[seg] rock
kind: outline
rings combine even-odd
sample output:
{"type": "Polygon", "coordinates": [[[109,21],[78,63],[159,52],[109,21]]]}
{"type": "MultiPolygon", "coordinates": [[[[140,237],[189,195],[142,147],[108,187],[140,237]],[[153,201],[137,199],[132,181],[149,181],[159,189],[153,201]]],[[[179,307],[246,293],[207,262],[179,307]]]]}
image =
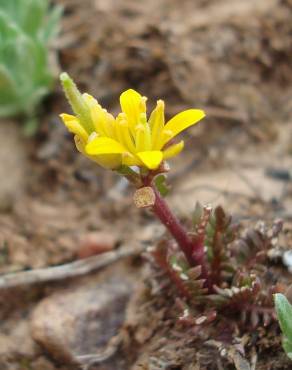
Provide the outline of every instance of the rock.
{"type": "Polygon", "coordinates": [[[100,231],[101,232],[90,232],[84,235],[80,239],[80,246],[78,252],[78,256],[80,259],[85,258],[112,250],[116,246],[118,241],[116,236],[108,232],[104,232],[100,231]]]}
{"type": "Polygon", "coordinates": [[[292,251],[290,250],[286,251],[285,251],[282,257],[283,264],[285,265],[290,273],[292,273],[292,251]]]}
{"type": "Polygon", "coordinates": [[[0,148],[0,156],[1,160],[0,165],[0,176],[1,180],[0,185],[0,212],[9,211],[13,206],[19,195],[23,191],[25,184],[24,182],[26,170],[26,159],[27,155],[21,130],[21,126],[17,125],[14,121],[1,119],[0,122],[0,137],[2,138],[0,148]]]}
{"type": "MultiPolygon", "coordinates": [[[[44,357],[40,357],[35,360],[30,362],[29,365],[28,369],[37,370],[56,370],[56,367],[49,361],[44,357]]],[[[63,368],[58,368],[58,370],[66,370],[63,368]]]]}
{"type": "Polygon", "coordinates": [[[38,353],[39,349],[35,342],[33,340],[30,334],[30,328],[27,320],[18,320],[16,325],[13,325],[13,323],[10,323],[10,328],[9,332],[5,333],[0,333],[0,367],[1,365],[1,361],[11,358],[18,357],[33,358],[38,353]]]}
{"type": "MultiPolygon", "coordinates": [[[[64,289],[46,298],[38,305],[33,313],[31,323],[31,330],[33,338],[50,353],[52,357],[64,364],[78,364],[78,357],[88,355],[105,353],[109,340],[113,337],[118,334],[120,328],[124,321],[125,309],[133,287],[133,279],[129,277],[129,273],[122,273],[115,269],[109,273],[103,279],[90,277],[77,285],[73,284],[70,288],[64,289]]],[[[104,369],[116,369],[109,366],[104,369]]]]}
{"type": "Polygon", "coordinates": [[[259,199],[266,202],[280,199],[283,189],[283,184],[280,182],[267,176],[263,168],[246,168],[242,167],[235,171],[229,168],[218,169],[204,172],[199,174],[195,173],[190,173],[183,183],[178,187],[177,192],[170,197],[171,204],[182,213],[187,211],[186,205],[190,205],[188,209],[191,210],[195,205],[194,199],[199,199],[202,204],[214,204],[218,203],[227,209],[231,214],[235,213],[242,212],[242,204],[246,204],[246,199],[259,199]]]}

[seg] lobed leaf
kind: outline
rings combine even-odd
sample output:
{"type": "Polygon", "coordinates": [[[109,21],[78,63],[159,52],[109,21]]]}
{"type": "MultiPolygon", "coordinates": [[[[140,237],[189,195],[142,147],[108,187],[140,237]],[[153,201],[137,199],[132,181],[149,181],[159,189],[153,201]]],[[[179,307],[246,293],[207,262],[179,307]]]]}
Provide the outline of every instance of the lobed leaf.
{"type": "Polygon", "coordinates": [[[168,194],[169,190],[169,189],[166,183],[166,176],[162,174],[161,174],[157,176],[156,175],[154,182],[155,180],[155,183],[156,187],[161,195],[161,196],[165,197],[168,194]]]}

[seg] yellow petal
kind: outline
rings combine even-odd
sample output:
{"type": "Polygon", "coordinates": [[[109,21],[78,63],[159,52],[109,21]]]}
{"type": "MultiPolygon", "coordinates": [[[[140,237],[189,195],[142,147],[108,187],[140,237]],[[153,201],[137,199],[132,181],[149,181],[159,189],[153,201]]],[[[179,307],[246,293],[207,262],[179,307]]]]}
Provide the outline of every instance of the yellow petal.
{"type": "Polygon", "coordinates": [[[121,94],[120,99],[120,104],[123,112],[126,114],[129,125],[130,125],[133,129],[138,122],[139,122],[140,115],[141,113],[145,113],[146,111],[145,99],[136,91],[132,89],[127,90],[121,94]]]}
{"type": "Polygon", "coordinates": [[[93,139],[87,144],[85,148],[85,152],[89,155],[114,154],[121,154],[127,151],[122,145],[113,139],[106,137],[96,137],[93,139]]]}
{"type": "Polygon", "coordinates": [[[170,141],[173,136],[173,132],[172,131],[163,129],[160,133],[157,139],[156,138],[155,149],[157,150],[161,150],[164,146],[164,145],[170,141]]]}
{"type": "Polygon", "coordinates": [[[74,138],[75,144],[77,149],[80,153],[85,154],[85,145],[83,140],[77,135],[75,135],[74,138]]]}
{"type": "Polygon", "coordinates": [[[145,152],[141,152],[137,153],[137,155],[141,160],[145,166],[149,169],[153,170],[158,168],[163,158],[163,155],[161,151],[143,151],[145,152]]]}
{"type": "Polygon", "coordinates": [[[164,103],[162,100],[158,100],[156,108],[152,111],[149,121],[149,123],[151,130],[152,149],[159,149],[156,144],[157,144],[159,140],[158,140],[164,127],[165,120],[164,113],[164,103]]]}
{"type": "Polygon", "coordinates": [[[179,154],[182,150],[184,146],[184,141],[180,141],[179,143],[169,146],[167,149],[163,150],[163,159],[167,159],[175,156],[179,154]]]}
{"type": "Polygon", "coordinates": [[[163,131],[169,131],[173,133],[168,137],[167,141],[164,140],[164,141],[163,145],[171,139],[187,128],[195,124],[205,117],[205,115],[204,111],[196,109],[189,109],[178,114],[168,121],[164,127],[163,131]]]}
{"type": "Polygon", "coordinates": [[[138,152],[142,152],[151,150],[151,137],[150,130],[148,126],[148,124],[144,124],[140,123],[136,128],[135,133],[135,139],[136,151],[138,152]]]}
{"type": "Polygon", "coordinates": [[[106,119],[106,129],[108,136],[114,139],[115,139],[115,129],[114,131],[115,120],[112,114],[111,114],[105,109],[103,109],[105,113],[106,119]]]}
{"type": "Polygon", "coordinates": [[[76,135],[75,134],[74,141],[75,139],[75,144],[79,152],[80,152],[88,158],[96,163],[101,166],[108,169],[116,169],[120,167],[122,163],[122,155],[120,154],[111,154],[91,155],[87,153],[86,152],[86,146],[82,140],[76,135]]]}
{"type": "Polygon", "coordinates": [[[108,113],[106,109],[102,108],[102,107],[95,98],[90,95],[86,93],[82,95],[87,105],[90,112],[92,122],[95,130],[99,135],[112,137],[113,135],[113,121],[114,119],[111,114],[108,113]]]}
{"type": "Polygon", "coordinates": [[[117,117],[115,123],[115,136],[117,139],[129,152],[134,153],[136,152],[136,150],[132,136],[130,133],[128,123],[126,119],[123,114],[124,113],[120,113],[117,117]]]}
{"type": "Polygon", "coordinates": [[[101,154],[103,155],[92,156],[88,156],[89,158],[101,166],[108,169],[118,169],[122,164],[122,155],[120,154],[101,154]]]}
{"type": "Polygon", "coordinates": [[[108,133],[106,129],[106,117],[105,113],[100,105],[96,105],[96,106],[90,108],[91,116],[95,129],[95,131],[102,136],[108,136],[108,133]]]}
{"type": "Polygon", "coordinates": [[[78,121],[77,117],[76,116],[64,113],[59,115],[61,116],[60,117],[65,125],[67,126],[67,124],[68,124],[72,121],[78,121]]]}
{"type": "Polygon", "coordinates": [[[128,153],[124,153],[122,159],[122,164],[128,166],[143,166],[143,164],[141,160],[136,156],[131,155],[128,153]]]}
{"type": "Polygon", "coordinates": [[[60,116],[68,130],[70,132],[78,136],[85,142],[87,141],[88,137],[88,135],[86,131],[79,122],[79,121],[75,116],[67,114],[61,114],[60,116]]]}
{"type": "Polygon", "coordinates": [[[86,93],[84,95],[83,93],[83,98],[87,105],[89,110],[91,119],[94,127],[95,132],[102,136],[107,136],[107,135],[104,129],[105,114],[102,108],[98,103],[96,99],[90,95],[86,93]]]}
{"type": "Polygon", "coordinates": [[[94,105],[98,104],[96,99],[91,95],[87,93],[83,93],[82,96],[83,101],[86,103],[89,108],[90,108],[94,105]]]}

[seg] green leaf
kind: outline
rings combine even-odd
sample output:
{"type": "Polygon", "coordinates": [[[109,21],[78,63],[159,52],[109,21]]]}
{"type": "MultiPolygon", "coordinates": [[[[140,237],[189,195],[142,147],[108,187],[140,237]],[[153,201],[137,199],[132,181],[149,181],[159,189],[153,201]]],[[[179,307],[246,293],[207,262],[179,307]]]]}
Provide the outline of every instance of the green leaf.
{"type": "Polygon", "coordinates": [[[60,29],[60,20],[63,13],[63,7],[59,5],[60,6],[55,6],[51,11],[47,18],[47,22],[45,26],[41,31],[41,35],[43,40],[47,42],[51,39],[55,37],[58,33],[60,29]]]}
{"type": "Polygon", "coordinates": [[[128,166],[124,165],[122,165],[122,167],[121,165],[117,171],[120,174],[126,176],[134,175],[135,176],[138,174],[132,169],[128,166]]]}
{"type": "Polygon", "coordinates": [[[284,336],[283,343],[283,347],[288,356],[292,359],[292,306],[287,299],[283,294],[279,293],[274,296],[275,301],[275,305],[276,311],[280,326],[284,336]]]}
{"type": "Polygon", "coordinates": [[[0,0],[0,117],[15,116],[19,114],[23,115],[29,118],[35,115],[37,107],[45,95],[49,92],[52,87],[53,77],[49,67],[48,56],[48,38],[55,36],[58,29],[58,22],[61,13],[59,7],[49,7],[49,0],[0,0]]]}
{"type": "Polygon", "coordinates": [[[131,167],[124,165],[122,165],[117,171],[118,173],[128,179],[128,181],[132,183],[138,187],[141,187],[142,185],[141,179],[138,173],[134,171],[131,167]]]}
{"type": "Polygon", "coordinates": [[[283,343],[283,347],[288,357],[292,360],[292,342],[291,342],[286,338],[284,336],[283,343]]]}
{"type": "Polygon", "coordinates": [[[285,336],[292,342],[292,306],[287,299],[283,294],[277,293],[279,294],[275,294],[275,304],[277,315],[280,325],[281,328],[285,336]]]}
{"type": "Polygon", "coordinates": [[[161,196],[165,197],[168,194],[169,190],[169,189],[166,183],[166,176],[161,174],[161,175],[156,176],[154,181],[155,183],[155,185],[161,195],[161,196]]]}
{"type": "Polygon", "coordinates": [[[60,80],[67,99],[69,102],[74,113],[80,118],[81,118],[86,121],[88,117],[89,112],[88,114],[89,109],[84,101],[84,100],[81,93],[77,87],[75,83],[66,72],[62,72],[60,76],[60,80]]]}

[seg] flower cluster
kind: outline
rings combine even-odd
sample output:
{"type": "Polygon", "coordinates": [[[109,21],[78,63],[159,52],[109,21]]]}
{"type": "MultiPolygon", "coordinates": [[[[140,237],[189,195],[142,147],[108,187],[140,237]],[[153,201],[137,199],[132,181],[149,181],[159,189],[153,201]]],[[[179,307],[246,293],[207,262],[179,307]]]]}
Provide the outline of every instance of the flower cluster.
{"type": "Polygon", "coordinates": [[[165,123],[164,104],[162,100],[157,101],[157,105],[148,118],[146,108],[147,98],[132,89],[123,92],[120,97],[121,112],[115,118],[109,113],[89,94],[81,94],[68,74],[62,73],[61,78],[64,90],[75,115],[61,114],[62,119],[68,130],[74,134],[75,144],[79,151],[105,168],[117,169],[123,165],[143,167],[152,170],[157,169],[162,161],[177,155],[184,148],[184,142],[173,143],[173,139],[182,131],[200,121],[206,115],[202,110],[192,109],[181,112],[165,123]]]}

